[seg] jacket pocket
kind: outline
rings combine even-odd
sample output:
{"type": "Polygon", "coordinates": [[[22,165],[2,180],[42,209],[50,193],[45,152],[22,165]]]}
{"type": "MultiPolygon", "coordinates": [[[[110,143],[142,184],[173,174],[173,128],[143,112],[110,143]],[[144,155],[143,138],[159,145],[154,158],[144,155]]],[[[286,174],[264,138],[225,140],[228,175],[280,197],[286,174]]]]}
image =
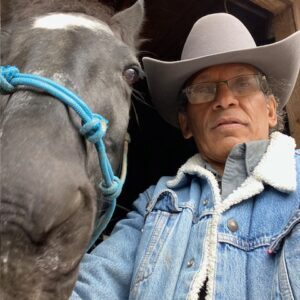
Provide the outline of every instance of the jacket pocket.
{"type": "Polygon", "coordinates": [[[176,194],[172,191],[167,189],[162,191],[148,203],[146,210],[145,224],[142,230],[143,234],[139,246],[137,258],[136,256],[137,267],[135,279],[135,284],[147,278],[152,274],[158,258],[160,254],[178,215],[183,209],[178,207],[176,194]]]}
{"type": "Polygon", "coordinates": [[[136,271],[135,284],[145,279],[151,275],[155,267],[158,258],[161,251],[174,224],[176,219],[176,215],[170,213],[165,211],[152,211],[148,216],[145,225],[143,229],[143,233],[141,241],[139,247],[142,251],[137,251],[142,254],[142,257],[137,257],[138,262],[138,267],[136,271]]]}

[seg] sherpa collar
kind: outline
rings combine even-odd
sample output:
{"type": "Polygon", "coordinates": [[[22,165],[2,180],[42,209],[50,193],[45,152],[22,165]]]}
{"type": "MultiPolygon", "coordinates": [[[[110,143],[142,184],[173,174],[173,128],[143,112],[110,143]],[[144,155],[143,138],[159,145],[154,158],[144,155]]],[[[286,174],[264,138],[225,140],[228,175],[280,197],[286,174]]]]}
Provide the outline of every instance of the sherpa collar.
{"type": "MultiPolygon", "coordinates": [[[[251,176],[255,180],[272,186],[276,189],[283,192],[292,192],[296,190],[296,167],[294,153],[296,145],[294,139],[291,137],[278,132],[271,133],[270,143],[266,151],[261,160],[254,169],[251,176]]],[[[199,154],[196,154],[187,161],[178,171],[176,177],[166,183],[169,188],[179,187],[184,184],[186,180],[186,174],[193,175],[210,179],[214,177],[211,172],[204,168],[204,161],[199,154]]]]}

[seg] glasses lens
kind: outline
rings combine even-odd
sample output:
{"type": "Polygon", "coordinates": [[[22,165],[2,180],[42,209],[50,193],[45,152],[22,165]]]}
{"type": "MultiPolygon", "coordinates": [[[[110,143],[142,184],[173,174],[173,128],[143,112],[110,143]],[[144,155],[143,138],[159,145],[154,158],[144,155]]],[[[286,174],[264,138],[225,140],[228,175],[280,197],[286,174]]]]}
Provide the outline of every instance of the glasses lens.
{"type": "Polygon", "coordinates": [[[234,78],[230,80],[228,80],[228,85],[231,91],[237,96],[244,96],[252,94],[258,92],[260,89],[258,77],[258,75],[254,74],[252,75],[245,75],[234,78]]]}
{"type": "Polygon", "coordinates": [[[203,103],[211,101],[214,99],[216,88],[216,84],[213,82],[209,83],[202,83],[196,84],[189,86],[186,90],[186,94],[190,103],[195,104],[203,103]]]}

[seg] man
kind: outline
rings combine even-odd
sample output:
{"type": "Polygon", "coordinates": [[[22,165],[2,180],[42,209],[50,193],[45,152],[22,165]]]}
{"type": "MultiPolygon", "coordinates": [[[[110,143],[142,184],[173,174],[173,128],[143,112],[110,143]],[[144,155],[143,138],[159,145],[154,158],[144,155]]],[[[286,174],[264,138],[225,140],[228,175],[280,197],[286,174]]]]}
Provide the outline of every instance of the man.
{"type": "Polygon", "coordinates": [[[186,41],[180,61],[166,62],[145,58],[144,63],[150,90],[155,104],[159,112],[169,123],[181,128],[184,138],[194,138],[199,152],[182,166],[174,178],[162,178],[139,197],[128,217],[117,224],[111,236],[83,259],[78,281],[72,299],[200,299],[300,299],[300,194],[299,182],[300,152],[295,152],[295,143],[292,138],[275,131],[280,113],[287,102],[299,73],[300,59],[300,32],[272,45],[257,47],[245,26],[233,16],[221,13],[205,16],[196,22],[186,41]],[[278,82],[285,87],[278,90],[278,82]]]}

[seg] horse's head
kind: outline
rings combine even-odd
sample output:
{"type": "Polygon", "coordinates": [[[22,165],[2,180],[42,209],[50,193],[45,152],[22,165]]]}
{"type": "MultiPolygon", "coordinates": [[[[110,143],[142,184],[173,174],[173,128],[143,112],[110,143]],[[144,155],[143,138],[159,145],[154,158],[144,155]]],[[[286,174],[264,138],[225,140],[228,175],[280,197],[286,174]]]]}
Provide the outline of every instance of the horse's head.
{"type": "MultiPolygon", "coordinates": [[[[97,200],[101,198],[98,187],[101,176],[97,154],[93,145],[85,140],[79,133],[81,122],[76,113],[50,95],[36,90],[21,87],[10,95],[1,96],[0,107],[1,116],[0,217],[0,299],[64,299],[68,297],[75,282],[79,263],[90,239],[97,209],[101,209],[97,200]]],[[[142,0],[123,11],[114,15],[96,1],[51,1],[47,4],[38,2],[9,0],[2,13],[6,16],[10,16],[9,3],[13,5],[14,13],[17,17],[6,18],[2,34],[2,45],[3,51],[2,64],[16,65],[23,73],[38,74],[49,78],[69,88],[81,97],[95,113],[100,114],[109,121],[109,127],[104,140],[109,159],[115,172],[119,167],[129,117],[131,84],[139,75],[139,64],[135,56],[135,39],[141,26],[143,14],[142,0]],[[71,13],[73,3],[78,13],[71,13]],[[54,12],[61,4],[63,11],[54,12]],[[83,2],[87,7],[81,7],[83,2]],[[44,10],[48,14],[41,14],[44,10]]]]}

